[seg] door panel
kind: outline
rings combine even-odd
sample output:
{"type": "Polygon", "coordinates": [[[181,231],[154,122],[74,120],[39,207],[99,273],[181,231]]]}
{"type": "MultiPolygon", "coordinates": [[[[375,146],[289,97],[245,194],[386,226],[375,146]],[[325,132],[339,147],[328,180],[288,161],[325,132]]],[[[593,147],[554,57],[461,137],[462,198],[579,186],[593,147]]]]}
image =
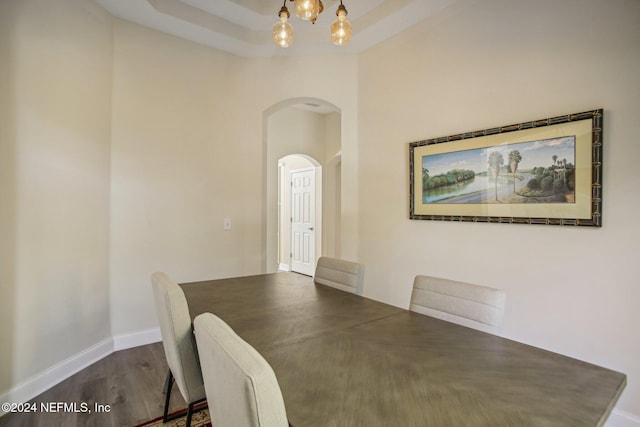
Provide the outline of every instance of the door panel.
{"type": "Polygon", "coordinates": [[[291,270],[300,273],[313,276],[315,267],[315,256],[314,252],[315,238],[315,170],[291,171],[292,201],[291,236],[292,236],[291,249],[291,270]]]}

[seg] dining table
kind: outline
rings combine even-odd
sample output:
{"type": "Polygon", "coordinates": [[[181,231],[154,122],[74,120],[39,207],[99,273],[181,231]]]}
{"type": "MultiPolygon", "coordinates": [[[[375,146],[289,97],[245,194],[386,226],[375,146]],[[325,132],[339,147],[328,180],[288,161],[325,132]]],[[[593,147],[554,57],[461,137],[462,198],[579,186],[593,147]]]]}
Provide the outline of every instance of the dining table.
{"type": "Polygon", "coordinates": [[[619,372],[519,342],[413,312],[358,295],[315,283],[311,277],[291,272],[266,274],[182,283],[192,320],[201,313],[210,312],[221,318],[242,338],[256,349],[273,368],[282,392],[289,421],[294,427],[407,426],[603,426],[626,384],[626,376],[619,372]]]}

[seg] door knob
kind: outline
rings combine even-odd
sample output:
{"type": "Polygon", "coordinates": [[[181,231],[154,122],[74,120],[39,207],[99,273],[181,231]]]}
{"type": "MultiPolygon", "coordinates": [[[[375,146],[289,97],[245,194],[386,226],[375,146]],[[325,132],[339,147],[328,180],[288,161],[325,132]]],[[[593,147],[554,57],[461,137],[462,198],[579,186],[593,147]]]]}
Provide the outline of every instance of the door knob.
{"type": "Polygon", "coordinates": [[[314,227],[308,227],[308,230],[313,231],[314,229],[314,227]]]}

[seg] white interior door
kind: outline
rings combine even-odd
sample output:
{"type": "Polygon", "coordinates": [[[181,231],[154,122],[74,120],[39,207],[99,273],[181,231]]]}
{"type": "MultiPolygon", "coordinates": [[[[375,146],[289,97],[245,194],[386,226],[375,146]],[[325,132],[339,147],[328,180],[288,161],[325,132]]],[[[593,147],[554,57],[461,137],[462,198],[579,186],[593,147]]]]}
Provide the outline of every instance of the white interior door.
{"type": "Polygon", "coordinates": [[[291,271],[297,272],[311,276],[314,274],[315,264],[315,256],[314,252],[315,242],[315,169],[291,171],[291,192],[292,196],[291,211],[291,271]]]}

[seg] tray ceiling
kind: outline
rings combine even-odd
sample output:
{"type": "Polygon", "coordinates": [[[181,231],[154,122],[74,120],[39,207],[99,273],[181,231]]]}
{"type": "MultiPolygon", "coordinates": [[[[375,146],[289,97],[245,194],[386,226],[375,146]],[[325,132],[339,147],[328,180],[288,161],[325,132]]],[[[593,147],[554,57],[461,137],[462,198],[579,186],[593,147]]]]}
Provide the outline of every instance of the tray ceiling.
{"type": "MultiPolygon", "coordinates": [[[[339,0],[322,0],[325,8],[315,25],[292,16],[290,21],[294,27],[295,45],[285,50],[274,45],[271,39],[271,30],[277,18],[283,0],[95,0],[113,15],[163,32],[245,57],[261,57],[283,55],[311,54],[352,53],[360,52],[400,32],[460,0],[342,0],[349,12],[348,18],[353,24],[353,36],[349,45],[342,47],[335,46],[329,41],[330,25],[335,19],[335,11],[339,4],[339,0]]],[[[287,2],[287,7],[293,12],[293,3],[287,2]]]]}

